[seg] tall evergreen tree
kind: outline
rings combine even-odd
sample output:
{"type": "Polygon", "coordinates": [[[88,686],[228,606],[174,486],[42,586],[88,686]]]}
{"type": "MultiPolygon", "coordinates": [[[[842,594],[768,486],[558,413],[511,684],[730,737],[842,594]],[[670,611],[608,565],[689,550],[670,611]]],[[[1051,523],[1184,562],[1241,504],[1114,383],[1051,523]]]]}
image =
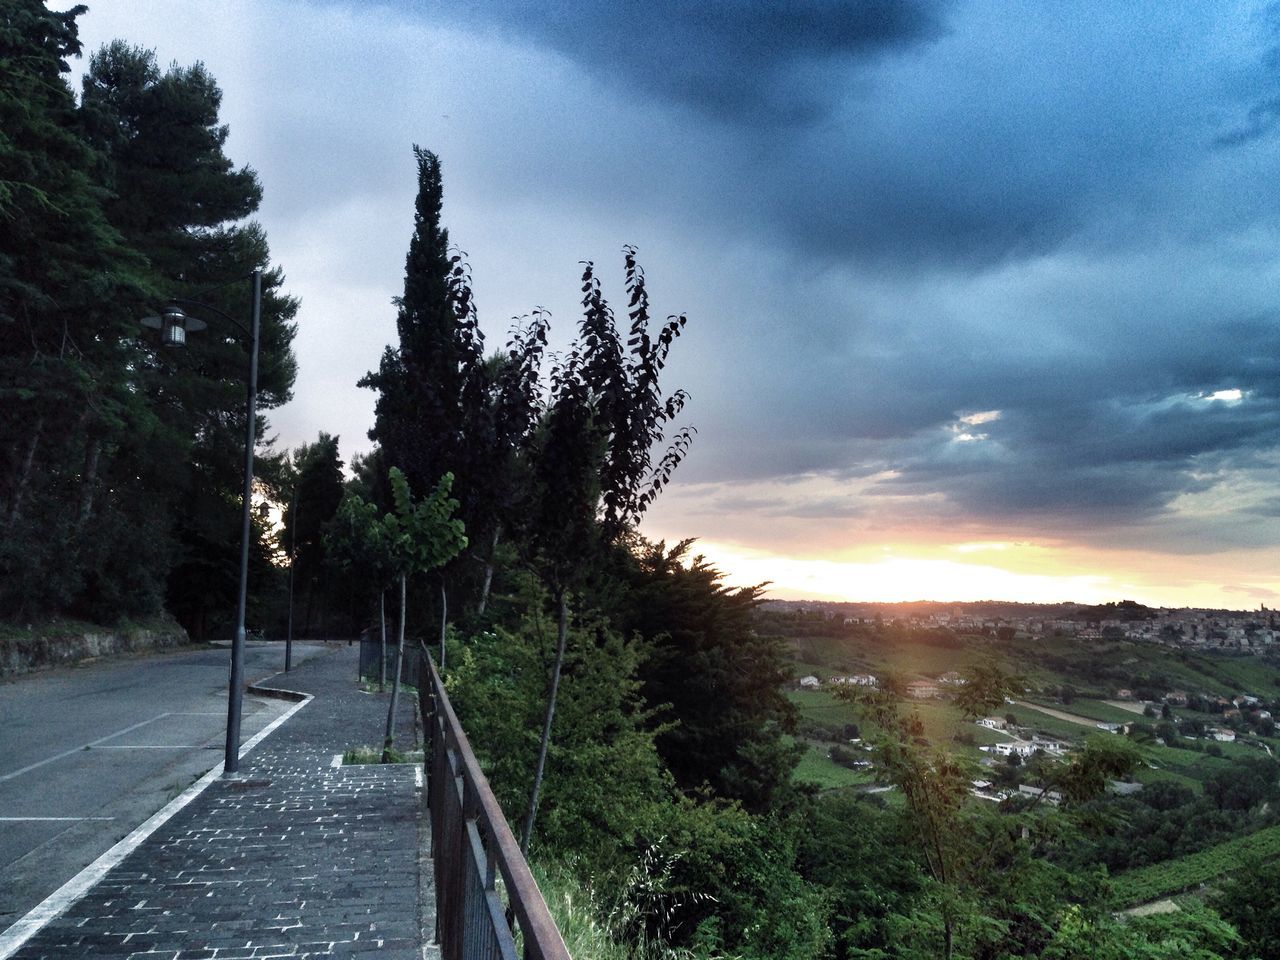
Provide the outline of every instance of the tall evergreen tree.
{"type": "Polygon", "coordinates": [[[302,617],[295,616],[295,628],[300,628],[305,635],[312,627],[314,617],[323,615],[332,592],[328,583],[329,569],[324,532],[343,500],[344,482],[337,437],[322,432],[315,443],[301,446],[292,455],[294,486],[283,519],[281,541],[293,552],[295,601],[302,601],[302,617]],[[315,609],[317,596],[320,600],[320,610],[315,609]]]}
{"type": "MultiPolygon", "coordinates": [[[[116,41],[93,55],[83,82],[83,117],[102,159],[100,177],[110,191],[105,208],[112,223],[145,260],[145,280],[158,294],[151,302],[173,297],[204,303],[247,324],[251,309],[248,278],[255,268],[265,269],[259,371],[259,410],[287,401],[297,369],[291,348],[297,301],[281,292],[282,274],[270,269],[265,233],[249,218],[262,198],[255,172],[234,166],[223,152],[228,132],[218,117],[222,94],[204,66],[158,68],[153,52],[116,41]]],[[[244,400],[248,361],[244,338],[213,312],[204,312],[210,330],[190,339],[185,357],[154,354],[137,368],[143,392],[164,429],[187,453],[156,460],[176,467],[156,487],[183,504],[172,514],[175,561],[168,583],[168,605],[200,636],[210,612],[232,609],[239,538],[239,488],[243,460],[244,400]]],[[[269,551],[260,526],[256,526],[255,555],[262,562],[269,551]]]]}
{"type": "Polygon", "coordinates": [[[406,258],[403,295],[396,297],[398,346],[385,348],[378,370],[367,374],[359,383],[376,391],[375,423],[368,436],[381,446],[386,464],[401,468],[416,494],[429,489],[442,474],[456,465],[461,439],[461,385],[454,305],[449,282],[451,268],[447,230],[440,223],[443,195],[439,158],[435,154],[414,145],[418,171],[418,190],[415,205],[415,227],[406,258]]]}
{"type": "Polygon", "coordinates": [[[0,401],[6,412],[0,427],[0,607],[8,612],[62,610],[104,618],[156,608],[167,557],[156,514],[143,493],[152,474],[144,457],[139,470],[113,469],[114,453],[148,447],[156,438],[155,414],[136,388],[134,373],[142,361],[134,339],[134,321],[153,291],[143,275],[142,260],[131,253],[103,213],[104,195],[93,179],[102,162],[87,139],[74,97],[63,76],[80,49],[75,20],[85,7],[54,14],[36,0],[3,0],[0,9],[0,401]],[[122,539],[156,544],[121,564],[109,547],[122,539]]]}

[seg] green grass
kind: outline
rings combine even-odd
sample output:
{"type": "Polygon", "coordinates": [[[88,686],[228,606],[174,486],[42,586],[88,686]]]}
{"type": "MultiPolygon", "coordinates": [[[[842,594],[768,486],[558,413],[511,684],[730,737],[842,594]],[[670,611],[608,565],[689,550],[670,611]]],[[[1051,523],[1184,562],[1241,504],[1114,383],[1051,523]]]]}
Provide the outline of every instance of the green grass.
{"type": "MultiPolygon", "coordinates": [[[[345,750],[343,756],[343,765],[350,765],[381,764],[382,748],[369,746],[361,746],[345,750]]],[[[420,750],[402,752],[392,749],[389,753],[389,763],[422,763],[424,753],[420,750]]]]}
{"type": "Polygon", "coordinates": [[[1099,700],[1078,698],[1065,705],[1038,700],[1034,701],[1061,711],[1082,716],[1097,721],[1111,723],[1128,723],[1144,720],[1155,722],[1141,713],[1114,706],[1099,700]]]}
{"type": "Polygon", "coordinates": [[[1113,890],[1118,905],[1125,906],[1147,902],[1187,890],[1234,871],[1249,858],[1268,859],[1280,856],[1280,826],[1273,826],[1243,837],[1230,840],[1193,854],[1119,874],[1113,880],[1113,890]]]}
{"type": "Polygon", "coordinates": [[[1214,676],[1231,685],[1234,692],[1247,693],[1265,698],[1271,698],[1280,694],[1280,684],[1275,683],[1280,676],[1280,662],[1251,656],[1235,656],[1218,655],[1204,658],[1207,670],[1211,670],[1214,676]]]}
{"type": "Polygon", "coordinates": [[[793,781],[813,784],[822,789],[836,789],[873,782],[873,776],[868,772],[853,770],[835,763],[828,755],[829,747],[807,742],[807,748],[793,774],[793,781]]]}
{"type": "MultiPolygon", "coordinates": [[[[385,691],[380,691],[377,676],[370,678],[366,677],[359,682],[359,689],[364,693],[375,693],[384,692],[389,694],[392,690],[393,684],[391,678],[387,681],[385,691]]],[[[418,687],[402,682],[400,688],[400,695],[416,698],[418,695],[418,687]]]]}
{"type": "Polygon", "coordinates": [[[795,690],[786,692],[786,696],[794,705],[801,715],[817,722],[832,725],[840,725],[859,722],[858,710],[851,704],[836,698],[831,692],[824,690],[795,690]]]}
{"type": "MultiPolygon", "coordinates": [[[[921,721],[925,736],[936,745],[950,747],[961,753],[977,758],[982,756],[978,746],[1006,741],[1011,738],[998,732],[986,729],[964,719],[960,712],[949,701],[931,700],[918,701],[904,700],[900,706],[903,716],[918,715],[921,721]],[[972,744],[962,744],[955,740],[957,734],[961,734],[972,740],[972,744]]],[[[824,690],[799,690],[785,693],[802,717],[827,725],[858,724],[865,734],[875,731],[856,705],[840,700],[831,692],[824,690]]]]}
{"type": "Polygon", "coordinates": [[[1212,756],[1206,753],[1152,744],[1146,744],[1141,747],[1142,756],[1157,769],[1202,783],[1211,773],[1231,769],[1231,762],[1227,759],[1212,756]]]}
{"type": "MultiPolygon", "coordinates": [[[[1029,707],[1006,705],[999,713],[1000,717],[1010,713],[1014,715],[1019,725],[1046,735],[1073,740],[1078,740],[1091,733],[1099,732],[1095,725],[1078,723],[1051,716],[1029,707]]],[[[1065,712],[1070,712],[1070,708],[1060,708],[1065,712]]]]}

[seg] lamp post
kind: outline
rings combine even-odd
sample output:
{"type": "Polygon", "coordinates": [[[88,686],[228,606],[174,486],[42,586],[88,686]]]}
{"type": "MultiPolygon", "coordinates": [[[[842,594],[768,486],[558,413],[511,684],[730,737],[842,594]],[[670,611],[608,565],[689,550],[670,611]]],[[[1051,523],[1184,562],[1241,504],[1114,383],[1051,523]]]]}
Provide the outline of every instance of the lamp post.
{"type": "Polygon", "coordinates": [[[180,305],[186,303],[215,313],[248,337],[250,359],[247,388],[245,446],[241,519],[241,543],[236,628],[231,651],[226,742],[223,774],[229,776],[238,772],[244,674],[244,655],[249,547],[251,527],[251,500],[254,460],[259,340],[262,292],[262,269],[256,267],[252,274],[252,320],[249,330],[221,310],[195,301],[173,300],[159,316],[144,318],[142,324],[160,330],[162,344],[173,347],[185,347],[187,333],[205,329],[208,325],[202,320],[188,315],[180,305]]]}
{"type": "Polygon", "coordinates": [[[288,614],[284,669],[287,674],[291,669],[291,660],[293,632],[293,607],[294,571],[296,560],[296,531],[298,520],[298,489],[299,483],[295,479],[290,516],[290,557],[288,591],[288,614]]]}

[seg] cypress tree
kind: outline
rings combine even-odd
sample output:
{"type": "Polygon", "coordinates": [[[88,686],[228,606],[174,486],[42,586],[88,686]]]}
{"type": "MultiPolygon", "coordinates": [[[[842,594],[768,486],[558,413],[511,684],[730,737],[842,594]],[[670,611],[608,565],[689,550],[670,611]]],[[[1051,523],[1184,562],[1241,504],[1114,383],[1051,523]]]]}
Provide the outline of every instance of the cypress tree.
{"type": "Polygon", "coordinates": [[[415,495],[432,488],[442,474],[455,467],[461,449],[462,389],[456,315],[450,288],[449,232],[440,224],[443,198],[440,162],[435,153],[413,146],[418,170],[418,189],[415,205],[415,226],[406,258],[403,294],[396,299],[398,346],[385,348],[378,370],[367,374],[358,384],[378,391],[374,425],[368,436],[382,447],[384,462],[402,469],[415,495]]]}

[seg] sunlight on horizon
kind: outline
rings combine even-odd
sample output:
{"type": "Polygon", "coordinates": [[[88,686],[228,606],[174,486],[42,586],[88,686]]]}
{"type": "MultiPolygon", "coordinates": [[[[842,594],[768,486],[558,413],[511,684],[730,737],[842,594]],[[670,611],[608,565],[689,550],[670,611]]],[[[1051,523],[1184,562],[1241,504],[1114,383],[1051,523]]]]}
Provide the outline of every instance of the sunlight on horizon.
{"type": "Polygon", "coordinates": [[[995,541],[957,544],[935,549],[962,559],[921,555],[925,550],[880,548],[883,556],[834,559],[792,557],[707,541],[699,541],[695,549],[722,571],[731,585],[770,582],[765,595],[770,599],[818,600],[891,603],[917,601],[958,602],[989,600],[1047,604],[1073,602],[1092,604],[1131,599],[1153,606],[1247,608],[1256,605],[1244,596],[1228,594],[1223,587],[1201,582],[1172,587],[1119,578],[1103,572],[1085,574],[1053,571],[1067,566],[1053,549],[995,541]],[[1027,554],[1036,556],[1029,564],[1027,554]]]}
{"type": "MultiPolygon", "coordinates": [[[[875,561],[845,561],[778,556],[700,541],[698,550],[738,583],[770,581],[769,596],[778,599],[823,599],[876,602],[894,602],[923,600],[956,601],[996,599],[1026,602],[1056,602],[1069,600],[1093,603],[1111,599],[1120,586],[1107,576],[1059,576],[1017,572],[989,564],[891,554],[875,561]]],[[[984,548],[1000,549],[1004,545],[982,544],[984,548]]]]}

